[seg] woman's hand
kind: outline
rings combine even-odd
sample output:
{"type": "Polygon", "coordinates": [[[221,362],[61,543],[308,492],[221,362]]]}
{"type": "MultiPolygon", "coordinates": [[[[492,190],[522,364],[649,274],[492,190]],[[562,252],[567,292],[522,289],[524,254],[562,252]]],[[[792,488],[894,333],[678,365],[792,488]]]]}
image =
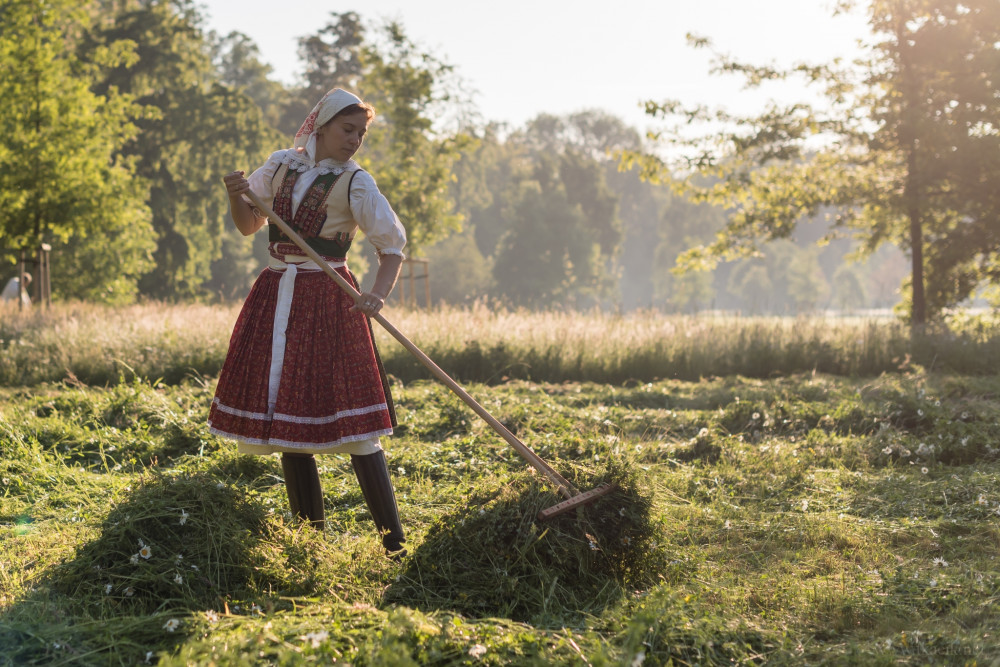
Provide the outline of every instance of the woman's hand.
{"type": "Polygon", "coordinates": [[[349,310],[354,311],[359,311],[368,317],[373,317],[378,314],[384,305],[384,298],[377,295],[371,292],[365,292],[361,294],[361,299],[349,310]]]}
{"type": "Polygon", "coordinates": [[[238,230],[244,235],[248,236],[259,230],[266,223],[266,218],[255,209],[242,195],[250,191],[249,183],[244,176],[244,171],[238,170],[226,174],[223,179],[229,196],[230,210],[230,215],[238,230]]]}
{"type": "Polygon", "coordinates": [[[249,184],[246,178],[244,178],[244,171],[233,171],[223,177],[223,179],[230,197],[237,197],[249,191],[249,184]]]}

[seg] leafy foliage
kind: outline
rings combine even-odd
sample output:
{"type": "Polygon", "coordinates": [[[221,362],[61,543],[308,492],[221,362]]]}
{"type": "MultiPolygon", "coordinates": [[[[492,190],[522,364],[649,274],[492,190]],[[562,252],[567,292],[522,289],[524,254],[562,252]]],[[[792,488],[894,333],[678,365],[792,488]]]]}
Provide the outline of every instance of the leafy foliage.
{"type": "Polygon", "coordinates": [[[119,153],[123,145],[134,137],[144,112],[135,97],[115,87],[96,92],[91,88],[109,67],[128,67],[136,58],[128,41],[110,40],[86,59],[78,58],[73,48],[89,25],[89,16],[76,1],[40,1],[34,2],[4,2],[0,7],[0,182],[0,234],[9,262],[22,249],[32,257],[42,242],[52,244],[55,260],[52,280],[57,296],[128,302],[135,296],[135,277],[148,268],[150,212],[144,200],[144,181],[137,177],[134,162],[119,153]]]}
{"type": "MultiPolygon", "coordinates": [[[[868,253],[889,242],[909,251],[912,261],[910,288],[912,322],[919,325],[972,295],[979,284],[992,279],[991,258],[995,253],[992,226],[998,214],[990,183],[998,174],[996,106],[983,101],[996,97],[999,11],[995,3],[946,0],[908,0],[904,2],[868,2],[875,43],[869,45],[869,58],[850,69],[836,62],[826,65],[800,64],[788,70],[754,67],[718,54],[714,72],[742,76],[750,87],[798,76],[822,89],[828,105],[822,111],[803,104],[770,104],[760,115],[741,117],[671,101],[646,104],[649,114],[678,121],[663,134],[675,149],[668,161],[649,155],[634,158],[651,178],[677,177],[675,184],[696,202],[711,202],[731,210],[728,222],[712,242],[686,252],[682,259],[689,268],[754,254],[759,241],[790,238],[799,221],[833,206],[837,209],[833,233],[845,231],[859,237],[868,253]],[[683,128],[700,124],[711,129],[698,136],[683,128]],[[713,177],[707,184],[688,177],[696,175],[713,177]]],[[[708,40],[691,38],[697,47],[708,47],[708,40]]]]}

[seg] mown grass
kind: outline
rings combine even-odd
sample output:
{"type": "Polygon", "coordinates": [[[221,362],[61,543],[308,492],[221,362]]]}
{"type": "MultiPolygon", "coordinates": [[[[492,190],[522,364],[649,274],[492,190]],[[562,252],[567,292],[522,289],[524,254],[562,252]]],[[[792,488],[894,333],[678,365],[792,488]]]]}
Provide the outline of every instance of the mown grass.
{"type": "MultiPolygon", "coordinates": [[[[469,392],[552,465],[582,488],[615,479],[621,490],[580,512],[543,524],[532,520],[536,510],[559,500],[549,486],[447,389],[425,380],[394,380],[401,428],[387,444],[410,554],[399,563],[384,559],[347,458],[332,456],[320,461],[329,526],[322,534],[291,520],[277,459],[238,456],[204,426],[215,379],[202,371],[159,382],[130,372],[142,363],[120,352],[138,348],[121,327],[113,381],[86,383],[77,375],[0,388],[0,665],[62,664],[647,665],[682,664],[999,664],[1000,512],[1000,381],[993,375],[933,371],[911,363],[892,373],[839,376],[810,370],[778,377],[722,376],[615,383],[487,378],[468,385],[469,392]]],[[[587,331],[592,319],[573,325],[568,316],[552,316],[561,327],[587,331]]],[[[508,327],[511,347],[527,346],[515,336],[543,333],[508,327]]],[[[169,350],[171,338],[150,334],[151,347],[169,350]]],[[[145,336],[135,310],[123,311],[135,324],[134,337],[145,336]]],[[[101,328],[81,315],[80,330],[101,328]]],[[[44,336],[25,325],[21,337],[44,336]]]]}

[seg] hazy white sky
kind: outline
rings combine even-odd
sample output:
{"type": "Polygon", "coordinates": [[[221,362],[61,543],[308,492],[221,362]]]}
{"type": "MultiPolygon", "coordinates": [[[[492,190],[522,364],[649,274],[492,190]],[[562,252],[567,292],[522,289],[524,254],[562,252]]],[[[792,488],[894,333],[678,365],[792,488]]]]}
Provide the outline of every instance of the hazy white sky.
{"type": "Polygon", "coordinates": [[[754,95],[739,93],[735,79],[708,76],[709,53],[686,46],[686,32],[710,37],[719,49],[754,63],[824,62],[838,56],[851,58],[858,52],[857,41],[867,37],[865,22],[861,15],[832,17],[832,0],[530,0],[509,0],[503,3],[468,0],[372,0],[351,4],[310,0],[200,0],[210,28],[224,34],[236,29],[254,39],[278,79],[291,83],[299,69],[296,40],[325,26],[331,12],[355,11],[365,20],[395,19],[401,23],[411,39],[452,65],[477,94],[475,100],[484,118],[518,125],[542,112],[562,114],[588,109],[604,109],[642,130],[649,124],[640,107],[643,100],[677,98],[689,103],[725,104],[733,110],[760,103],[765,97],[791,94],[778,88],[754,95]]]}

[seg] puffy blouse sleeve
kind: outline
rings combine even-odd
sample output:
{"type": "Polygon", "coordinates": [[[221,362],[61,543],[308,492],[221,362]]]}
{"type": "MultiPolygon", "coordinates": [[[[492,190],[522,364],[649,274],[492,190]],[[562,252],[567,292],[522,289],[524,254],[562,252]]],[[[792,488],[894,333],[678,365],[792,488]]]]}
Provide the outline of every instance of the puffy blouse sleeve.
{"type": "Polygon", "coordinates": [[[258,197],[266,202],[273,201],[275,194],[272,190],[272,181],[278,169],[281,165],[283,156],[287,151],[283,150],[274,153],[266,160],[264,164],[253,171],[247,179],[251,191],[258,197]]]}
{"type": "Polygon", "coordinates": [[[398,217],[383,194],[379,190],[373,177],[365,171],[359,169],[355,174],[350,186],[350,205],[352,213],[359,226],[380,254],[393,254],[403,256],[402,250],[406,242],[406,233],[398,217]]]}

